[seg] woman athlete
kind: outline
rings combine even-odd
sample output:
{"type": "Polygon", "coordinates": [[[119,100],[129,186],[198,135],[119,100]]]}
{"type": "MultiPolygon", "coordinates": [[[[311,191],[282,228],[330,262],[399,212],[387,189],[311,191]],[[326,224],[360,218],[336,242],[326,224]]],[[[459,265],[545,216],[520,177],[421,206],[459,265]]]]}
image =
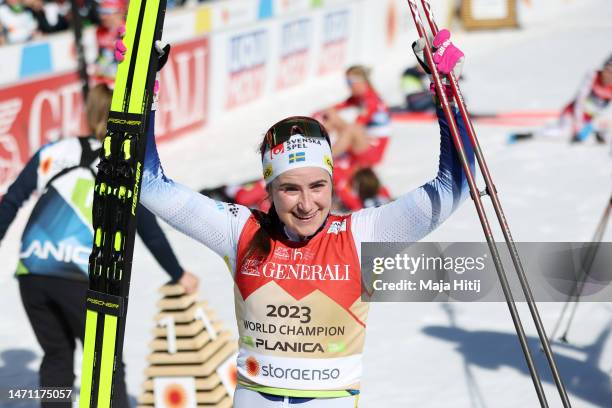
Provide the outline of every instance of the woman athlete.
{"type": "MultiPolygon", "coordinates": [[[[333,177],[335,193],[338,200],[336,207],[352,211],[367,207],[365,203],[354,190],[353,185],[361,183],[359,176],[360,169],[369,169],[373,177],[378,178],[372,167],[381,163],[387,148],[391,131],[391,122],[388,108],[373,86],[370,80],[370,69],[360,65],[356,65],[348,68],[345,73],[346,82],[350,90],[350,96],[345,100],[320,113],[324,125],[335,137],[332,146],[335,167],[333,177]],[[353,123],[345,120],[340,112],[348,108],[353,108],[357,109],[358,114],[353,123]]],[[[381,185],[382,191],[388,194],[387,188],[381,185]]]]}
{"type": "Polygon", "coordinates": [[[610,56],[599,70],[589,72],[583,80],[575,97],[562,110],[556,122],[533,132],[510,134],[509,143],[537,138],[564,138],[573,143],[586,141],[592,133],[598,143],[605,144],[610,137],[609,124],[605,123],[602,119],[612,99],[612,56],[610,56]]]}
{"type": "Polygon", "coordinates": [[[332,147],[334,157],[338,157],[346,153],[350,156],[351,163],[360,167],[371,167],[381,162],[384,155],[391,131],[391,125],[389,113],[387,106],[377,93],[369,80],[369,69],[363,66],[357,65],[346,69],[346,78],[351,94],[346,100],[333,106],[325,111],[322,116],[325,127],[336,134],[336,139],[332,147]],[[353,124],[345,121],[338,112],[347,108],[358,108],[358,115],[353,124]]]}
{"type": "MultiPolygon", "coordinates": [[[[433,180],[387,204],[342,216],[331,214],[333,165],[331,145],[325,128],[316,120],[306,117],[289,117],[275,124],[267,132],[260,148],[264,180],[272,202],[271,208],[265,213],[234,204],[216,202],[173,181],[164,174],[155,145],[152,115],[144,166],[141,200],[146,207],[177,229],[208,247],[224,259],[235,282],[234,292],[240,351],[237,361],[239,384],[234,396],[234,408],[297,406],[301,408],[355,408],[358,402],[368,304],[361,300],[360,251],[362,242],[418,241],[440,225],[459,205],[468,193],[467,182],[451,139],[449,127],[442,111],[438,109],[441,138],[438,174],[433,180]]],[[[465,147],[470,146],[460,114],[454,113],[465,147]]],[[[473,168],[473,152],[468,148],[467,155],[473,168]]],[[[454,65],[457,60],[443,62],[454,65]]]]}

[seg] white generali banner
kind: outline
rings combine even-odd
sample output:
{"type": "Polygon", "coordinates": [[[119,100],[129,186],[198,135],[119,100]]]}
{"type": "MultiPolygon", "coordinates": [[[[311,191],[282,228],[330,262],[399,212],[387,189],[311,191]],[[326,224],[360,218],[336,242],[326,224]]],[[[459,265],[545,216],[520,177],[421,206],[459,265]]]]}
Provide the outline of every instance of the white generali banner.
{"type": "MultiPolygon", "coordinates": [[[[188,131],[201,128],[206,124],[262,98],[278,98],[284,91],[309,81],[317,81],[330,74],[341,72],[350,64],[357,63],[372,65],[384,63],[386,55],[399,47],[410,52],[410,44],[415,36],[406,0],[223,0],[218,0],[197,7],[172,10],[166,15],[164,39],[172,43],[171,59],[161,74],[161,88],[159,108],[156,117],[156,134],[161,141],[178,137],[188,131]]],[[[85,132],[79,83],[76,73],[76,54],[68,32],[25,46],[0,46],[0,59],[16,62],[0,72],[0,196],[35,150],[45,143],[85,132]],[[33,70],[23,69],[26,54],[48,50],[43,66],[33,70]]],[[[95,58],[95,37],[92,30],[85,30],[85,43],[88,62],[95,58]]],[[[445,10],[436,9],[441,2],[435,2],[434,10],[440,17],[445,10]]]]}

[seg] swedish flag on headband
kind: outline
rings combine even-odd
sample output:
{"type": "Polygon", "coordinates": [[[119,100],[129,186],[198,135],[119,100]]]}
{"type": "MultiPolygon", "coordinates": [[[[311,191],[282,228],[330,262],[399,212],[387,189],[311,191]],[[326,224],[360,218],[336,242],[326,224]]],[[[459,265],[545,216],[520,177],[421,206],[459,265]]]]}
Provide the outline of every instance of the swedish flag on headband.
{"type": "Polygon", "coordinates": [[[289,154],[289,163],[292,164],[290,163],[302,162],[306,160],[305,153],[306,152],[295,152],[297,153],[293,153],[289,154]]]}

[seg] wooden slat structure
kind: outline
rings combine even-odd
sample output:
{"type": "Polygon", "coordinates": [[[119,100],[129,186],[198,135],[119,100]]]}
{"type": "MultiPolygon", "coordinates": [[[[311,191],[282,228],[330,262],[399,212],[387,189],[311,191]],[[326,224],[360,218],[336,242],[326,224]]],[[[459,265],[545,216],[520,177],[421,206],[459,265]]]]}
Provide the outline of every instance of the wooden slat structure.
{"type": "Polygon", "coordinates": [[[186,295],[181,285],[165,285],[159,291],[164,297],[156,303],[160,310],[155,317],[156,326],[152,332],[154,339],[149,343],[150,353],[147,359],[149,365],[145,370],[146,379],[143,385],[143,391],[138,400],[138,408],[151,408],[155,406],[154,379],[160,377],[195,377],[196,399],[198,408],[230,408],[232,404],[231,393],[226,389],[216,369],[236,352],[237,344],[230,332],[225,329],[223,323],[217,320],[216,313],[208,307],[206,302],[198,301],[197,295],[186,295]],[[204,312],[215,332],[214,334],[209,333],[203,321],[198,315],[198,308],[204,312]],[[168,338],[168,318],[172,319],[175,336],[174,342],[168,338]],[[159,325],[163,321],[167,326],[159,325]],[[172,344],[175,350],[169,350],[172,344]]]}

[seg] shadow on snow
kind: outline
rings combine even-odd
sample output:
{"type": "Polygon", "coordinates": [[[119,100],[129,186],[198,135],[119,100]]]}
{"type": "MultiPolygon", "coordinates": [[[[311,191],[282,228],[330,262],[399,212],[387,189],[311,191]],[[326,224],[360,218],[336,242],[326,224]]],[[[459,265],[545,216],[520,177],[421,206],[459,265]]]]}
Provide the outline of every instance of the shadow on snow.
{"type": "MultiPolygon", "coordinates": [[[[473,407],[486,407],[470,367],[474,366],[494,370],[504,366],[514,368],[526,376],[530,376],[517,336],[513,333],[506,333],[478,330],[472,331],[458,327],[455,323],[453,310],[448,304],[444,308],[451,319],[451,326],[427,326],[422,330],[425,334],[456,344],[456,350],[463,355],[466,379],[473,407]]],[[[600,369],[601,355],[612,330],[612,324],[607,324],[592,344],[585,346],[578,346],[557,342],[553,343],[556,362],[568,392],[598,406],[609,406],[612,402],[612,383],[610,374],[600,369]],[[565,350],[571,350],[571,354],[581,355],[585,358],[574,358],[564,353],[565,350]]],[[[528,343],[543,382],[555,384],[544,353],[540,351],[539,337],[528,337],[528,343]]],[[[558,396],[549,392],[549,402],[558,400],[558,396]]]]}

